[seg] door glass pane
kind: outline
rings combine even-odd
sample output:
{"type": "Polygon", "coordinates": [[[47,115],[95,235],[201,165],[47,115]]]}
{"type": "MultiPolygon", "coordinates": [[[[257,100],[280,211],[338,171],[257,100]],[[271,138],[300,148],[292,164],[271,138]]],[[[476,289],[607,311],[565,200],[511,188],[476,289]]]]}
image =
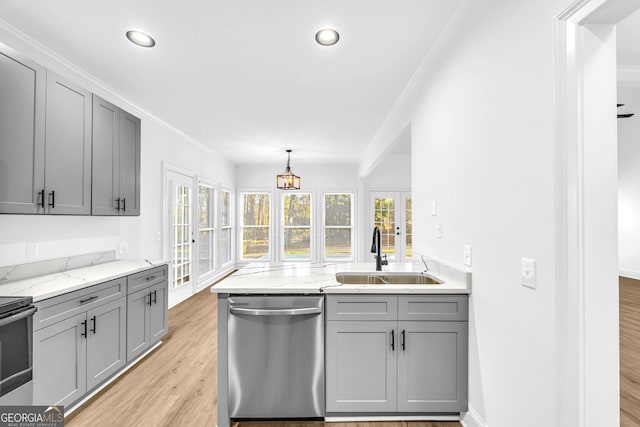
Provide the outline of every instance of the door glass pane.
{"type": "Polygon", "coordinates": [[[242,257],[246,259],[269,259],[270,252],[269,251],[269,227],[243,227],[243,242],[242,257]]]}
{"type": "Polygon", "coordinates": [[[191,269],[191,226],[190,222],[192,205],[191,198],[191,188],[188,186],[172,183],[173,188],[172,195],[173,201],[172,214],[173,212],[172,225],[172,234],[173,238],[172,247],[174,271],[173,284],[174,288],[181,286],[189,282],[191,269]]]}
{"type": "Polygon", "coordinates": [[[325,231],[325,259],[337,259],[350,258],[352,257],[351,248],[351,228],[327,228],[325,231]]]}
{"type": "Polygon", "coordinates": [[[374,225],[379,227],[381,232],[381,253],[388,255],[389,260],[395,260],[395,242],[396,230],[395,211],[396,207],[394,198],[375,198],[374,209],[374,225]]]}
{"type": "Polygon", "coordinates": [[[405,202],[406,221],[405,232],[405,241],[406,247],[405,258],[411,261],[412,257],[412,197],[406,197],[405,202]]]}

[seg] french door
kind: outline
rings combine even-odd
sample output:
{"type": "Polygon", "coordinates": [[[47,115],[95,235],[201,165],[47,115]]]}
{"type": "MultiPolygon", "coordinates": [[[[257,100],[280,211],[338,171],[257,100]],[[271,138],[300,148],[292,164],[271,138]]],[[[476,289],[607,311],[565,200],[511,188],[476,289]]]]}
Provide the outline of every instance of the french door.
{"type": "Polygon", "coordinates": [[[166,175],[167,227],[167,254],[172,262],[172,270],[170,275],[169,298],[169,306],[174,305],[192,295],[195,291],[194,250],[195,237],[194,232],[194,177],[167,170],[166,175]]]}
{"type": "Polygon", "coordinates": [[[412,201],[411,192],[370,191],[370,230],[372,231],[374,226],[379,226],[381,233],[381,251],[383,255],[387,255],[389,262],[409,262],[412,258],[412,201]]]}

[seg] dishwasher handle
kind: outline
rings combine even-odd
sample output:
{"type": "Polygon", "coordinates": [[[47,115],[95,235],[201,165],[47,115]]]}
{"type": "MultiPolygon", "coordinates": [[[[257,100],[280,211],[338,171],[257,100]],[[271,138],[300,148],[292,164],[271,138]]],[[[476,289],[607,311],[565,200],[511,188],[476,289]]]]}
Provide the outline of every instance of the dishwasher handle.
{"type": "Polygon", "coordinates": [[[258,316],[290,316],[314,314],[321,314],[323,310],[319,307],[310,307],[290,309],[254,309],[248,308],[230,307],[230,313],[233,314],[247,315],[258,316]]]}

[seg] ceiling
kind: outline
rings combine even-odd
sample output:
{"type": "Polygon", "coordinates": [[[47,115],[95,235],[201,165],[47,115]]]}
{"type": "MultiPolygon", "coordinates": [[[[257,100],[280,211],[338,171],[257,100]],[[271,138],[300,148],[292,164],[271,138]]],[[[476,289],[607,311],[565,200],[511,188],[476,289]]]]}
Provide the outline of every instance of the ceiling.
{"type": "Polygon", "coordinates": [[[285,148],[292,148],[295,162],[358,162],[362,153],[462,0],[240,0],[236,1],[188,0],[177,2],[142,0],[117,0],[97,2],[82,0],[0,0],[0,18],[100,80],[125,98],[189,136],[217,150],[236,163],[262,163],[285,160],[285,148]],[[157,47],[146,49],[133,45],[124,37],[128,29],[144,30],[156,39],[157,47]],[[314,39],[315,31],[325,27],[335,27],[342,37],[335,47],[318,46],[314,39]]]}
{"type": "Polygon", "coordinates": [[[640,66],[640,9],[622,21],[617,26],[616,37],[617,35],[617,64],[623,66],[640,66]]]}

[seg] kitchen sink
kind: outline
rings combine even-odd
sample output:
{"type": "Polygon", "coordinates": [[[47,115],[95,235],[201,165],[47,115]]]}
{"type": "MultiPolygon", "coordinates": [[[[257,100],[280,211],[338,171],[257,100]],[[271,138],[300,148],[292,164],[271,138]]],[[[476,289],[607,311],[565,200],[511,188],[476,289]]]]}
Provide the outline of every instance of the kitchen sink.
{"type": "Polygon", "coordinates": [[[444,283],[441,280],[437,279],[426,273],[414,272],[372,272],[368,273],[356,272],[344,272],[336,274],[336,280],[343,284],[359,284],[382,285],[435,285],[444,283]]]}

